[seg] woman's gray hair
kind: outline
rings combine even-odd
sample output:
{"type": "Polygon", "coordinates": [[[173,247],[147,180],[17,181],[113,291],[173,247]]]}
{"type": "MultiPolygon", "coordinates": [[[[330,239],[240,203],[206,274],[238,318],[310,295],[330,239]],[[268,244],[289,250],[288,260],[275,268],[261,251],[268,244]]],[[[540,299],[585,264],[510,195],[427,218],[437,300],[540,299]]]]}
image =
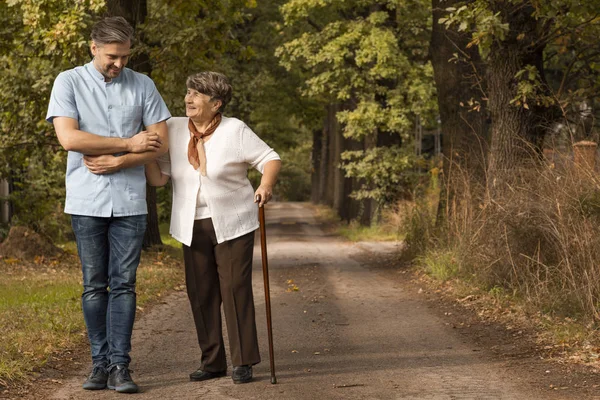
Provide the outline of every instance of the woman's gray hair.
{"type": "Polygon", "coordinates": [[[186,85],[188,89],[193,89],[208,96],[213,100],[219,100],[223,103],[219,109],[219,113],[223,111],[225,107],[230,101],[232,97],[232,87],[227,77],[223,74],[217,72],[205,71],[191,75],[187,78],[186,85]]]}
{"type": "Polygon", "coordinates": [[[91,39],[98,45],[114,43],[124,43],[133,41],[133,37],[134,31],[133,27],[129,24],[125,18],[118,16],[116,17],[107,17],[102,19],[93,26],[91,34],[91,39]]]}

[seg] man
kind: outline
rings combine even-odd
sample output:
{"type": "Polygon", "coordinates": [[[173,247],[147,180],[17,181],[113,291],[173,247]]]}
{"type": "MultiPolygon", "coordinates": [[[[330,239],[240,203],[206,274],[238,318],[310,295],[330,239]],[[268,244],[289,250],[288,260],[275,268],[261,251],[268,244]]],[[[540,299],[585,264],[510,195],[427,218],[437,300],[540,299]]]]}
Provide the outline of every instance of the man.
{"type": "Polygon", "coordinates": [[[131,378],[129,368],[132,331],[136,307],[135,282],[146,224],[145,175],[143,165],[169,150],[166,120],[170,118],[170,113],[151,79],[125,67],[129,59],[133,28],[122,17],[108,17],[94,25],[91,35],[91,52],[94,57],[91,63],[60,73],[54,83],[46,120],[53,124],[60,143],[68,151],[65,213],[70,214],[82,268],[83,280],[82,307],[90,344],[93,366],[91,373],[83,385],[83,389],[94,390],[107,388],[126,393],[138,392],[138,387],[131,378]]]}

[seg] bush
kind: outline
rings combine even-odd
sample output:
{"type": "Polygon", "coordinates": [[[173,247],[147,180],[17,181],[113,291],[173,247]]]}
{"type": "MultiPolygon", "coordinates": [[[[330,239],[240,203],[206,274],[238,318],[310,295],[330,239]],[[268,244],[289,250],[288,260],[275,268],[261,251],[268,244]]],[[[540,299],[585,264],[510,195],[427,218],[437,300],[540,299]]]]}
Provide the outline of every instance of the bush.
{"type": "Polygon", "coordinates": [[[600,320],[600,178],[593,173],[586,173],[570,167],[558,169],[546,164],[538,167],[515,171],[490,193],[469,186],[469,181],[458,173],[452,178],[453,191],[448,197],[443,221],[438,220],[436,225],[431,209],[422,198],[413,209],[407,228],[408,247],[421,256],[419,259],[428,271],[444,281],[455,274],[466,280],[474,281],[485,289],[500,288],[521,298],[538,309],[566,316],[583,317],[590,320],[600,320]],[[473,193],[484,194],[477,197],[473,193]]]}

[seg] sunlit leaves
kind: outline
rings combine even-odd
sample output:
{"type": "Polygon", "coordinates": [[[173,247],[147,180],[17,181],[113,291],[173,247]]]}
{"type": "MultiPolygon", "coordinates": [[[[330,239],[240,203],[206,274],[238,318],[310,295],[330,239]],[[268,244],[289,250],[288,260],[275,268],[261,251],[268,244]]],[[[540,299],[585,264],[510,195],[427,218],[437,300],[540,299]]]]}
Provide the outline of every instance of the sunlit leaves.
{"type": "Polygon", "coordinates": [[[44,120],[53,81],[59,72],[89,61],[88,41],[90,27],[97,14],[103,11],[105,2],[97,0],[14,0],[0,4],[0,35],[2,39],[0,46],[0,99],[2,119],[0,125],[0,173],[2,177],[11,176],[15,190],[12,198],[16,222],[38,227],[42,220],[52,218],[59,210],[64,193],[64,151],[57,152],[58,144],[52,126],[44,120]]]}
{"type": "Polygon", "coordinates": [[[339,113],[338,118],[343,124],[345,136],[359,139],[383,130],[406,136],[410,124],[408,115],[416,108],[411,103],[411,99],[435,108],[433,102],[428,101],[434,94],[433,90],[421,90],[422,99],[408,98],[406,92],[410,86],[424,87],[421,80],[432,81],[430,73],[414,71],[431,70],[426,60],[426,48],[424,44],[428,42],[429,22],[427,17],[428,3],[421,1],[344,1],[293,0],[286,3],[281,9],[290,33],[296,32],[296,36],[281,46],[276,53],[284,67],[291,71],[300,71],[306,78],[302,93],[308,97],[325,99],[330,102],[349,102],[356,105],[339,113]],[[414,78],[409,84],[408,77],[414,78]]]}
{"type": "Polygon", "coordinates": [[[256,6],[255,2],[244,0],[236,0],[225,2],[217,0],[198,1],[178,0],[150,0],[148,3],[149,15],[145,24],[141,27],[140,32],[144,39],[140,49],[148,54],[153,66],[152,76],[174,116],[183,113],[183,94],[185,90],[185,80],[190,74],[204,70],[214,70],[224,72],[223,64],[228,64],[227,57],[246,57],[250,55],[240,45],[238,40],[232,33],[232,29],[245,19],[246,6],[256,6]]]}
{"type": "Polygon", "coordinates": [[[342,167],[345,171],[347,176],[357,178],[363,183],[359,190],[355,191],[351,196],[359,200],[364,199],[372,199],[381,204],[388,203],[401,197],[408,197],[418,177],[414,170],[416,159],[411,149],[395,147],[379,147],[363,151],[349,151],[344,153],[342,157],[343,161],[342,167]]]}

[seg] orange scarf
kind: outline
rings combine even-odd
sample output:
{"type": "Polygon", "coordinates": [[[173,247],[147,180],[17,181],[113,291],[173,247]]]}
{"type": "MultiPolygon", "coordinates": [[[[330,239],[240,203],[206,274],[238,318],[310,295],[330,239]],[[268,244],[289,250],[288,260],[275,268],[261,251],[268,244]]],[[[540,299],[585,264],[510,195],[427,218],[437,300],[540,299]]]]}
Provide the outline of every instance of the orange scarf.
{"type": "Polygon", "coordinates": [[[188,146],[188,159],[190,163],[194,168],[196,170],[200,169],[200,173],[204,176],[206,176],[206,155],[204,149],[204,142],[203,138],[209,136],[216,130],[222,120],[221,113],[217,113],[210,123],[205,132],[201,133],[199,132],[191,119],[189,119],[188,126],[190,133],[190,140],[188,146]]]}

